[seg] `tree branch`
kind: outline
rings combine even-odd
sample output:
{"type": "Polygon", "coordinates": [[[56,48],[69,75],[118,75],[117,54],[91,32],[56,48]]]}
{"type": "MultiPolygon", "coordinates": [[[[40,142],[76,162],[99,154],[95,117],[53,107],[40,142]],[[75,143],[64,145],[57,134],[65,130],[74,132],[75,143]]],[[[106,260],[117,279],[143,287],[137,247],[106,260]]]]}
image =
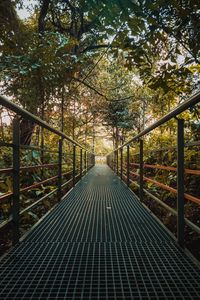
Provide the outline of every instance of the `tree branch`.
{"type": "Polygon", "coordinates": [[[119,102],[128,100],[135,97],[135,95],[131,95],[129,96],[124,98],[116,99],[112,99],[108,101],[112,102],[119,102]]]}
{"type": "Polygon", "coordinates": [[[45,29],[45,18],[47,14],[50,2],[52,1],[50,0],[43,0],[39,16],[38,21],[38,30],[40,33],[44,33],[45,29]]]}
{"type": "Polygon", "coordinates": [[[94,93],[96,93],[100,96],[104,98],[108,101],[109,101],[107,97],[101,93],[96,89],[84,81],[80,80],[80,79],[73,77],[72,80],[74,80],[84,85],[90,89],[94,91],[96,92],[94,93]]]}
{"type": "Polygon", "coordinates": [[[81,53],[85,53],[85,52],[94,50],[102,48],[109,48],[107,47],[112,48],[109,44],[104,45],[102,44],[103,45],[99,45],[89,46],[85,48],[85,49],[81,51],[81,53]]]}
{"type": "Polygon", "coordinates": [[[128,100],[135,97],[135,95],[131,95],[127,97],[123,98],[115,99],[108,99],[105,95],[100,92],[95,88],[84,81],[79,79],[80,78],[77,78],[73,77],[72,80],[76,81],[84,85],[95,92],[96,93],[100,96],[103,97],[106,101],[111,102],[119,102],[128,100]]]}

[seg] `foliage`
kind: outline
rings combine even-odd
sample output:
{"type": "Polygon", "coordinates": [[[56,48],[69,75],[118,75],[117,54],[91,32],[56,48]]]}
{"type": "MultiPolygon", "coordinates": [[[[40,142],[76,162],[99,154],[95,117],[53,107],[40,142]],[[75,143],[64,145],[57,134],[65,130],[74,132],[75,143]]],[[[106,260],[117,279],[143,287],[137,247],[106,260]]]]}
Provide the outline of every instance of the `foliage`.
{"type": "MultiPolygon", "coordinates": [[[[125,1],[116,0],[104,1],[90,0],[39,0],[37,5],[30,7],[31,13],[27,20],[19,19],[16,8],[25,6],[25,1],[2,0],[0,4],[0,79],[2,92],[11,97],[16,103],[42,118],[74,139],[100,154],[103,154],[118,146],[142,130],[152,122],[163,115],[186,98],[199,84],[200,61],[199,57],[200,41],[199,15],[200,7],[198,1],[152,0],[125,1]],[[106,140],[101,136],[110,136],[106,140]]],[[[176,145],[176,121],[172,120],[146,137],[145,148],[163,148],[176,145]]],[[[21,118],[20,130],[22,134],[28,127],[29,143],[39,147],[43,144],[56,152],[58,148],[58,138],[54,135],[28,123],[21,118]]],[[[197,106],[179,116],[184,118],[186,126],[185,135],[186,140],[192,142],[199,140],[199,109],[197,106]]],[[[23,166],[54,162],[58,162],[57,154],[46,152],[44,158],[41,151],[21,151],[21,162],[23,166]]],[[[176,166],[176,153],[172,150],[148,153],[144,160],[149,163],[176,166]]],[[[25,230],[57,202],[53,197],[24,215],[22,222],[25,230]]],[[[50,183],[23,194],[21,201],[23,209],[56,187],[56,183],[50,183]]],[[[43,171],[24,172],[21,181],[21,188],[56,174],[56,168],[43,171]]],[[[175,188],[177,175],[173,172],[147,170],[146,175],[175,188]]],[[[11,124],[4,117],[5,112],[3,107],[0,112],[1,139],[6,142],[12,141],[11,124]]],[[[146,186],[165,202],[175,207],[174,195],[162,191],[149,182],[146,186]]],[[[185,156],[187,168],[198,168],[199,162],[196,149],[188,148],[185,156]]],[[[185,179],[188,193],[198,195],[199,178],[187,175],[185,179]]],[[[12,167],[12,151],[1,147],[1,155],[0,168],[12,167]]],[[[4,173],[0,183],[0,194],[12,191],[12,179],[4,173]]],[[[70,171],[72,147],[66,143],[64,149],[65,172],[70,171]]],[[[2,221],[10,216],[11,203],[6,201],[0,208],[2,221]]],[[[174,220],[171,215],[165,215],[161,209],[157,206],[158,213],[164,218],[164,222],[173,228],[174,220]]],[[[196,223],[195,207],[187,205],[186,211],[189,217],[193,212],[196,223]]],[[[138,146],[130,154],[138,151],[138,146]]]]}

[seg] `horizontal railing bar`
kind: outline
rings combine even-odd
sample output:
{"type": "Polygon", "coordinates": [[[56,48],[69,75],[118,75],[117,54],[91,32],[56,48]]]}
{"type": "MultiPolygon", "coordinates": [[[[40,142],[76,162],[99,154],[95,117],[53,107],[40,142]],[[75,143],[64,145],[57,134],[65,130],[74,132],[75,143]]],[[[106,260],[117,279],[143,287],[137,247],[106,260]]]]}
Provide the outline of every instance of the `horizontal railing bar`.
{"type": "MultiPolygon", "coordinates": [[[[52,168],[59,165],[57,164],[59,163],[53,163],[51,164],[44,164],[32,166],[22,167],[21,166],[20,171],[34,171],[36,169],[40,169],[45,168],[49,169],[52,168]]],[[[6,168],[8,169],[4,168],[6,169],[0,169],[0,174],[5,173],[9,173],[13,172],[13,168],[6,168]]],[[[68,163],[63,163],[62,166],[68,165],[68,163]]]]}
{"type": "MultiPolygon", "coordinates": [[[[175,171],[176,173],[177,169],[177,168],[169,166],[156,165],[144,164],[143,165],[144,168],[159,169],[171,171],[175,171]]],[[[186,174],[199,175],[200,175],[200,170],[184,169],[184,171],[186,174]]],[[[130,165],[137,166],[139,166],[139,163],[130,163],[130,165]]]]}
{"type": "MultiPolygon", "coordinates": [[[[63,184],[62,183],[62,188],[66,186],[68,184],[73,181],[73,178],[70,179],[66,182],[63,184]]],[[[80,175],[76,175],[75,178],[78,176],[80,175]]]]}
{"type": "Polygon", "coordinates": [[[9,217],[8,219],[0,223],[0,229],[4,227],[10,223],[10,221],[11,223],[13,219],[11,218],[13,217],[9,217]]]}
{"type": "MultiPolygon", "coordinates": [[[[49,182],[56,180],[58,177],[58,175],[52,177],[42,181],[34,184],[30,186],[20,189],[20,193],[26,192],[27,191],[38,187],[49,182]]],[[[0,201],[5,200],[11,197],[13,194],[14,193],[10,192],[5,194],[1,196],[0,197],[0,201]]],[[[62,173],[62,176],[65,176],[71,174],[72,171],[67,171],[69,172],[62,173]]]]}
{"type": "MultiPolygon", "coordinates": [[[[39,203],[47,198],[53,194],[59,189],[57,188],[55,189],[44,196],[32,204],[28,207],[21,211],[20,212],[19,214],[21,215],[35,206],[39,203]]],[[[1,223],[0,224],[0,229],[7,225],[11,222],[12,222],[12,217],[11,217],[7,220],[6,220],[1,223]]],[[[74,179],[72,178],[70,179],[61,186],[62,188],[66,186],[68,184],[74,179]]],[[[74,177],[76,178],[81,175],[79,174],[78,174],[74,177]]],[[[83,170],[83,171],[84,172],[86,169],[83,170]]]]}
{"type": "MultiPolygon", "coordinates": [[[[145,153],[158,152],[166,151],[171,150],[176,150],[177,148],[176,146],[172,146],[172,147],[157,149],[147,150],[146,148],[144,151],[145,153]]],[[[197,142],[193,142],[185,143],[184,147],[188,148],[191,147],[200,146],[200,141],[195,141],[197,142]]]]}
{"type": "Polygon", "coordinates": [[[188,226],[199,234],[200,234],[200,228],[195,224],[188,219],[186,218],[184,218],[185,222],[188,226]]]}
{"type": "Polygon", "coordinates": [[[3,168],[5,169],[0,169],[0,174],[10,173],[13,172],[13,168],[3,168]]]}
{"type": "Polygon", "coordinates": [[[41,151],[45,152],[58,154],[58,151],[55,150],[54,152],[54,150],[50,150],[46,148],[43,148],[35,146],[24,145],[20,145],[20,148],[24,150],[32,150],[41,151]]]}
{"type": "MultiPolygon", "coordinates": [[[[20,193],[23,192],[27,191],[40,186],[40,185],[45,184],[52,181],[56,180],[58,177],[58,175],[52,177],[37,183],[27,187],[20,189],[20,193]]],[[[62,176],[64,176],[69,174],[72,172],[65,172],[67,173],[63,173],[62,176]]]]}
{"type": "Polygon", "coordinates": [[[21,166],[20,171],[30,171],[36,169],[46,168],[48,169],[53,167],[58,166],[58,163],[53,163],[51,164],[44,164],[32,166],[22,167],[21,166]]]}
{"type": "MultiPolygon", "coordinates": [[[[53,194],[59,189],[57,188],[55,189],[38,200],[32,204],[28,207],[21,211],[20,214],[21,215],[27,211],[29,210],[40,202],[44,200],[53,194]]],[[[70,183],[71,180],[72,182],[72,178],[66,182],[65,183],[61,185],[61,189],[62,188],[66,185],[70,183]]],[[[78,173],[78,175],[76,177],[80,175],[78,173]]]]}
{"type": "Polygon", "coordinates": [[[74,170],[70,170],[70,171],[63,173],[60,175],[64,176],[72,174],[72,171],[74,170]]]}
{"type": "MultiPolygon", "coordinates": [[[[73,178],[71,178],[71,179],[66,182],[67,183],[62,184],[61,188],[62,186],[62,188],[68,184],[72,181],[73,181],[73,178]]],[[[75,179],[79,177],[80,175],[80,173],[76,175],[75,178],[75,179]]],[[[84,174],[84,171],[87,169],[84,169],[83,172],[84,174]]]]}
{"type": "Polygon", "coordinates": [[[12,192],[8,192],[0,196],[0,201],[2,201],[10,198],[13,194],[12,192]]]}
{"type": "MultiPolygon", "coordinates": [[[[58,189],[57,187],[56,189],[55,189],[38,200],[32,204],[28,207],[21,211],[20,214],[21,215],[35,206],[35,205],[44,200],[55,193],[58,189]]],[[[61,185],[62,188],[66,185],[70,183],[71,180],[72,182],[72,178],[70,179],[66,182],[61,185]]]]}
{"type": "MultiPolygon", "coordinates": [[[[159,182],[144,176],[143,178],[144,180],[152,183],[157,186],[161,187],[162,189],[167,190],[172,193],[177,194],[177,190],[171,187],[159,182]]],[[[190,195],[186,193],[184,193],[184,198],[191,201],[192,202],[199,204],[200,204],[200,199],[191,195],[190,195]]],[[[132,172],[129,173],[133,175],[139,178],[139,174],[132,172]]]]}
{"type": "MultiPolygon", "coordinates": [[[[177,216],[177,211],[172,208],[166,204],[158,198],[145,189],[142,190],[150,197],[157,202],[166,209],[176,216],[177,216]]],[[[188,219],[186,218],[184,218],[185,222],[188,226],[189,227],[195,231],[195,232],[200,233],[200,227],[199,227],[188,219]]],[[[129,181],[139,188],[139,184],[138,184],[132,180],[129,181]]]]}
{"type": "Polygon", "coordinates": [[[55,193],[58,189],[57,188],[47,194],[45,195],[41,198],[26,208],[24,210],[20,211],[19,215],[22,215],[23,214],[35,206],[39,203],[55,193]]]}
{"type": "Polygon", "coordinates": [[[200,141],[197,141],[193,142],[185,143],[184,147],[191,147],[200,146],[200,141]]]}
{"type": "Polygon", "coordinates": [[[0,141],[0,147],[13,147],[13,143],[9,143],[0,141]]]}
{"type": "MultiPolygon", "coordinates": [[[[145,179],[143,180],[148,181],[158,186],[175,194],[177,194],[177,190],[166,185],[156,181],[148,178],[146,177],[143,178],[145,179]]],[[[200,199],[191,195],[184,193],[184,198],[198,204],[200,204],[200,199]]]]}
{"type": "Polygon", "coordinates": [[[130,144],[134,141],[142,137],[158,127],[169,121],[170,119],[174,118],[178,115],[192,106],[193,106],[199,102],[200,100],[200,91],[197,92],[197,93],[190,97],[190,98],[179,105],[174,109],[160,119],[156,121],[156,122],[149,126],[131,139],[125,143],[121,146],[114,150],[115,151],[120,149],[130,144]]]}
{"type": "MultiPolygon", "coordinates": [[[[176,215],[177,215],[177,211],[176,213],[175,209],[172,208],[168,205],[155,196],[151,193],[145,189],[142,190],[149,196],[155,200],[169,211],[173,214],[176,215]]],[[[139,184],[132,180],[129,181],[139,188],[139,184]]]]}
{"type": "MultiPolygon", "coordinates": [[[[171,150],[175,150],[178,148],[175,146],[166,148],[154,149],[150,150],[148,149],[144,149],[144,153],[148,153],[161,152],[171,150]]],[[[187,148],[191,147],[200,146],[200,141],[195,141],[197,142],[193,142],[185,143],[184,147],[187,148]]],[[[138,153],[131,153],[131,156],[137,156],[139,155],[139,151],[138,153]]]]}
{"type": "Polygon", "coordinates": [[[0,105],[1,105],[13,111],[19,115],[27,119],[50,131],[63,138],[67,140],[73,144],[78,146],[83,149],[85,149],[86,148],[80,145],[80,144],[64,134],[64,133],[54,128],[47,123],[41,119],[37,117],[31,113],[22,108],[18,107],[15,103],[12,102],[4,96],[0,95],[0,105]]]}

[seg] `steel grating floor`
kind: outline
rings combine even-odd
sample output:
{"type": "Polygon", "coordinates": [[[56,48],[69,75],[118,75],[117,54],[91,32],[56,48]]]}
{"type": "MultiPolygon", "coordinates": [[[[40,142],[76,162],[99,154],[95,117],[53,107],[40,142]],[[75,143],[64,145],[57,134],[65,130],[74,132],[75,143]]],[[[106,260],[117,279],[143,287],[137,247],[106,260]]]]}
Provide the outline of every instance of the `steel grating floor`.
{"type": "Polygon", "coordinates": [[[107,166],[95,166],[52,212],[38,225],[20,245],[12,250],[0,263],[0,299],[89,299],[93,300],[98,299],[200,299],[200,271],[186,255],[177,247],[175,243],[167,233],[138,201],[133,194],[113,173],[107,166]]]}

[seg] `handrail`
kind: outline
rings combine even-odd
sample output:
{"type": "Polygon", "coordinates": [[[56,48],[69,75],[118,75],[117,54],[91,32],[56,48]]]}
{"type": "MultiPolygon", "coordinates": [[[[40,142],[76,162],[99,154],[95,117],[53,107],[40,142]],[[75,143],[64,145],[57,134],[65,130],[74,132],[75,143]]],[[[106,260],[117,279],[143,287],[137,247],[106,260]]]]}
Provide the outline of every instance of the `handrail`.
{"type": "MultiPolygon", "coordinates": [[[[150,182],[155,185],[159,187],[172,193],[177,194],[177,189],[171,187],[165,184],[160,182],[147,177],[143,176],[143,180],[146,181],[150,182]]],[[[191,201],[192,202],[199,204],[200,204],[200,199],[196,197],[186,193],[184,193],[184,198],[191,201]]],[[[140,175],[134,172],[130,171],[130,175],[131,174],[136,177],[139,177],[140,175]]]]}
{"type": "MultiPolygon", "coordinates": [[[[200,91],[197,92],[197,93],[190,97],[190,98],[179,105],[174,109],[160,119],[156,121],[156,122],[149,126],[131,139],[123,144],[123,145],[114,150],[115,151],[119,150],[128,145],[134,141],[138,139],[155,129],[161,125],[165,123],[171,119],[174,118],[181,113],[190,107],[195,105],[196,104],[200,101],[200,91]]],[[[111,154],[113,152],[112,150],[111,154]]]]}
{"type": "MultiPolygon", "coordinates": [[[[177,211],[168,205],[164,202],[162,201],[157,197],[149,192],[145,189],[144,188],[144,193],[147,195],[163,207],[171,213],[177,217],[178,215],[177,211]]],[[[200,227],[199,227],[195,224],[191,222],[188,218],[184,218],[185,224],[189,227],[195,231],[195,232],[200,234],[200,227]]],[[[137,187],[139,187],[139,183],[138,185],[135,181],[131,180],[130,179],[131,183],[132,183],[137,187]]]]}
{"type": "Polygon", "coordinates": [[[13,225],[9,228],[12,232],[12,238],[13,244],[17,244],[19,242],[20,234],[20,215],[40,203],[54,193],[58,193],[55,197],[57,202],[61,201],[62,197],[66,190],[74,186],[88,171],[95,163],[94,153],[60,131],[54,128],[41,119],[12,102],[4,96],[0,95],[0,105],[4,108],[16,113],[17,118],[13,118],[11,125],[12,137],[12,143],[7,143],[3,141],[0,142],[0,147],[10,147],[12,150],[12,167],[0,169],[0,174],[7,174],[10,178],[12,175],[12,188],[7,192],[1,195],[0,196],[0,202],[9,200],[11,210],[9,219],[0,224],[0,229],[1,229],[12,221],[13,225]],[[41,147],[37,147],[33,145],[24,145],[20,143],[21,130],[20,129],[20,117],[24,118],[56,135],[58,151],[44,148],[44,132],[41,130],[41,147]],[[50,192],[32,204],[21,211],[21,200],[20,195],[36,188],[40,188],[44,185],[48,184],[51,182],[55,182],[52,184],[56,187],[52,193],[50,192]],[[33,150],[41,151],[40,159],[37,165],[25,166],[21,166],[21,161],[25,152],[21,152],[22,149],[34,151],[33,150]],[[26,187],[21,187],[20,176],[25,171],[30,172],[37,171],[41,171],[41,178],[39,182],[35,182],[35,178],[33,184],[28,183],[26,187]],[[56,162],[52,162],[52,159],[49,158],[48,162],[44,164],[45,158],[45,152],[56,154],[56,162]],[[54,168],[57,174],[47,174],[43,171],[54,168]],[[73,149],[64,149],[64,141],[69,142],[73,149]],[[70,167],[70,171],[63,172],[66,165],[70,167]],[[65,155],[70,158],[68,162],[66,162],[65,155]],[[67,175],[71,177],[68,181],[67,175]],[[44,178],[47,176],[52,176],[48,178],[44,178]]]}
{"type": "MultiPolygon", "coordinates": [[[[177,168],[175,167],[168,166],[158,165],[147,164],[143,164],[143,166],[144,168],[157,169],[171,171],[177,172],[177,168]]],[[[200,175],[200,170],[196,169],[198,170],[190,169],[184,169],[184,171],[186,174],[199,175],[200,175]]],[[[140,166],[140,164],[138,163],[130,163],[130,166],[140,166]]]]}
{"type": "Polygon", "coordinates": [[[54,128],[44,121],[38,117],[37,117],[31,113],[26,110],[22,108],[21,108],[4,96],[0,95],[0,105],[1,105],[11,110],[25,118],[26,118],[44,128],[47,129],[52,132],[67,140],[73,144],[80,147],[82,149],[87,150],[87,149],[66,135],[62,132],[54,128]]]}
{"type": "MultiPolygon", "coordinates": [[[[144,188],[144,182],[147,181],[161,188],[177,195],[177,239],[180,246],[184,248],[184,224],[185,220],[184,211],[184,198],[200,205],[200,198],[190,195],[185,193],[184,184],[184,174],[200,175],[200,170],[193,170],[185,168],[184,159],[184,148],[192,146],[191,143],[186,144],[184,140],[184,117],[177,116],[189,108],[200,102],[200,90],[198,92],[172,110],[167,114],[146,128],[131,139],[126,142],[121,146],[115,149],[107,155],[107,163],[117,175],[120,175],[121,179],[126,181],[127,187],[129,187],[132,181],[130,175],[139,179],[139,197],[142,203],[146,192],[144,188]],[[177,124],[177,146],[164,149],[154,150],[144,150],[144,141],[142,137],[172,119],[172,118],[176,118],[177,124]],[[144,153],[149,152],[168,150],[170,149],[176,149],[177,153],[177,158],[176,167],[149,164],[144,162],[144,153]],[[144,176],[144,168],[159,169],[177,172],[177,190],[160,182],[144,176]],[[139,153],[135,154],[130,153],[131,142],[139,142],[139,153]],[[131,163],[130,157],[138,154],[139,162],[135,163],[131,163]],[[131,171],[131,166],[134,166],[134,168],[139,169],[139,173],[135,173],[131,171]],[[127,151],[125,157],[123,155],[123,148],[127,147],[127,151]],[[124,174],[124,164],[126,169],[124,174]]],[[[192,143],[195,146],[199,145],[199,141],[192,143]]],[[[196,224],[192,227],[196,229],[196,224]]],[[[148,192],[150,194],[154,197],[154,195],[148,192]]]]}

